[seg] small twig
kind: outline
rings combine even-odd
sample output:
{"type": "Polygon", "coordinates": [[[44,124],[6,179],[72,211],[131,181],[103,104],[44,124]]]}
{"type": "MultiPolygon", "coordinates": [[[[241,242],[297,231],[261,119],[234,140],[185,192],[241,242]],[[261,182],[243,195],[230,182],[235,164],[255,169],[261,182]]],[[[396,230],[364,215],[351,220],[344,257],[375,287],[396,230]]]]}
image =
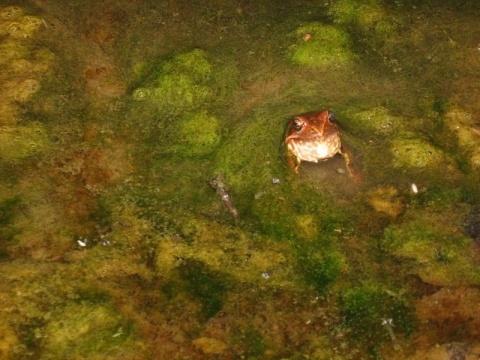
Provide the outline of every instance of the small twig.
{"type": "Polygon", "coordinates": [[[210,186],[213,188],[220,197],[222,201],[225,205],[236,223],[237,223],[238,219],[238,212],[233,203],[232,197],[229,193],[225,184],[223,176],[220,174],[215,177],[209,181],[210,186]]]}

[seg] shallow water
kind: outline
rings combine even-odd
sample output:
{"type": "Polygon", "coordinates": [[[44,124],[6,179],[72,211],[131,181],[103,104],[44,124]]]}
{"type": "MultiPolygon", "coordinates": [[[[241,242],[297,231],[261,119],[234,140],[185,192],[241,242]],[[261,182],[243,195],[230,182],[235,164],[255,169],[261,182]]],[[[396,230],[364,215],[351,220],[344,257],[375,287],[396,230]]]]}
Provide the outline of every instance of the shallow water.
{"type": "Polygon", "coordinates": [[[0,118],[0,358],[5,359],[304,359],[435,359],[479,354],[479,249],[480,101],[477,89],[480,74],[479,7],[476,2],[310,1],[162,2],[118,1],[70,3],[38,0],[31,2],[11,2],[0,6],[1,113],[0,118]],[[361,182],[351,179],[340,155],[319,164],[301,163],[298,175],[289,169],[283,141],[287,122],[297,114],[326,108],[333,110],[343,141],[351,149],[352,161],[361,173],[361,182]],[[226,187],[217,194],[208,181],[222,173],[226,187]]]}

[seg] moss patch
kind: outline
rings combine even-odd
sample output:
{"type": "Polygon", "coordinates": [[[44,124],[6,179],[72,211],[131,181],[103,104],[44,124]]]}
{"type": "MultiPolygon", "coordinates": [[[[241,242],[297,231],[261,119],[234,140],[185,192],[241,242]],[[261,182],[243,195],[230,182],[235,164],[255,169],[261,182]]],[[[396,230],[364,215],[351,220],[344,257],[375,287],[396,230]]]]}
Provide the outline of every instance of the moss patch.
{"type": "Polygon", "coordinates": [[[58,310],[53,314],[52,319],[46,326],[45,330],[46,336],[43,344],[44,352],[40,358],[44,360],[51,359],[74,358],[105,359],[116,359],[134,353],[135,347],[132,324],[108,307],[85,302],[77,304],[70,304],[58,310]]]}
{"type": "Polygon", "coordinates": [[[437,148],[425,141],[424,140],[411,138],[412,139],[397,139],[392,142],[391,151],[394,157],[394,166],[397,167],[422,168],[434,166],[441,164],[445,159],[445,157],[441,151],[437,148]]]}
{"type": "Polygon", "coordinates": [[[371,136],[372,132],[377,135],[382,136],[398,136],[398,133],[404,130],[404,125],[407,121],[406,119],[390,114],[386,107],[374,107],[370,109],[362,111],[347,111],[346,116],[347,120],[345,125],[357,133],[362,133],[371,136]]]}
{"type": "Polygon", "coordinates": [[[413,312],[411,306],[404,300],[390,296],[388,290],[382,286],[366,284],[348,289],[343,292],[341,299],[341,312],[345,319],[345,324],[351,329],[353,339],[363,344],[372,351],[383,342],[392,341],[390,331],[410,334],[413,329],[413,312]],[[391,325],[387,324],[391,318],[391,325]]]}
{"type": "Polygon", "coordinates": [[[34,156],[44,153],[49,147],[50,143],[45,130],[41,124],[34,123],[29,125],[12,127],[4,127],[0,128],[0,158],[4,161],[15,163],[19,162],[28,158],[34,156]]]}
{"type": "Polygon", "coordinates": [[[349,48],[350,42],[348,34],[343,30],[331,25],[327,25],[316,22],[312,22],[301,27],[296,30],[295,35],[300,39],[301,43],[295,47],[291,56],[291,61],[297,64],[302,65],[318,67],[336,66],[345,64],[352,60],[353,56],[349,48]]]}
{"type": "Polygon", "coordinates": [[[148,100],[155,104],[160,111],[170,113],[177,113],[182,110],[195,108],[204,103],[211,95],[211,91],[208,84],[211,73],[211,65],[207,58],[207,54],[202,50],[196,49],[190,52],[177,55],[172,59],[161,63],[159,67],[151,70],[154,76],[148,80],[144,86],[138,88],[133,91],[133,99],[141,101],[148,100]]]}
{"type": "Polygon", "coordinates": [[[202,314],[205,319],[207,319],[213,316],[222,309],[226,292],[229,286],[226,275],[216,271],[213,271],[201,262],[194,260],[188,260],[177,268],[182,280],[185,282],[184,290],[195,299],[201,302],[202,306],[202,314]]]}
{"type": "Polygon", "coordinates": [[[445,214],[429,214],[425,209],[424,214],[418,218],[404,223],[390,226],[385,230],[384,239],[389,251],[399,258],[413,260],[412,272],[418,274],[425,282],[439,286],[456,285],[480,285],[480,272],[476,266],[474,256],[471,251],[472,245],[472,240],[459,234],[457,229],[452,225],[439,228],[437,224],[452,224],[452,218],[447,211],[445,214]]]}
{"type": "Polygon", "coordinates": [[[202,156],[211,153],[219,144],[221,139],[220,132],[220,121],[215,117],[203,112],[198,113],[194,113],[179,120],[179,124],[171,124],[178,128],[175,132],[172,128],[174,136],[171,136],[172,143],[170,147],[166,145],[165,151],[189,157],[194,156],[202,156]]]}

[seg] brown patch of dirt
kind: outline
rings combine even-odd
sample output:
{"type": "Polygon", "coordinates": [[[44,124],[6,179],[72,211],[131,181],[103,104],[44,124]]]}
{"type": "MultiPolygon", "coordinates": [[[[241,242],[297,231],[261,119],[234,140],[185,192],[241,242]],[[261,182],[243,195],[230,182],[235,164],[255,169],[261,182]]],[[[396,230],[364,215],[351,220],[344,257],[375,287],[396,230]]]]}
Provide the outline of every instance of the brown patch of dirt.
{"type": "Polygon", "coordinates": [[[433,339],[427,343],[439,343],[455,341],[458,337],[458,341],[466,341],[480,338],[480,313],[479,309],[480,297],[480,290],[474,288],[462,287],[446,287],[432,295],[424,297],[416,302],[416,313],[420,324],[423,324],[424,330],[417,332],[427,335],[433,339]]]}

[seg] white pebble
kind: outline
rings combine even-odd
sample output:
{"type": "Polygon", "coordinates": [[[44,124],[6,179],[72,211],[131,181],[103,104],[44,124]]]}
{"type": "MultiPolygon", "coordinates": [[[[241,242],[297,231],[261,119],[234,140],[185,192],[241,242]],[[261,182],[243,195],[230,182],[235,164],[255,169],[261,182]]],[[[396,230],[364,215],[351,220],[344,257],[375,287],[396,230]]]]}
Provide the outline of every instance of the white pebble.
{"type": "Polygon", "coordinates": [[[417,194],[418,192],[418,188],[416,184],[414,183],[411,184],[411,189],[414,194],[417,194]]]}

